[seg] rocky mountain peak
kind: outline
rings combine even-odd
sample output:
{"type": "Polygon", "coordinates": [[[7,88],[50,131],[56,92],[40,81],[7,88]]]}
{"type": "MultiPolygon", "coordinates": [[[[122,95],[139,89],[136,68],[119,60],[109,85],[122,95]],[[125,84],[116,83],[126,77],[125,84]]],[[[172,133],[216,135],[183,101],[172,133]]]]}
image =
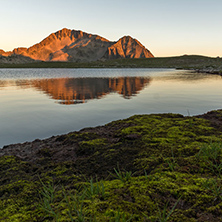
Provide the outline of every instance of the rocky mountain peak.
{"type": "Polygon", "coordinates": [[[106,54],[103,56],[107,59],[120,58],[149,58],[154,57],[152,53],[142,45],[139,41],[135,39],[130,36],[124,36],[121,38],[114,44],[108,48],[106,54]]]}
{"type": "Polygon", "coordinates": [[[4,50],[0,49],[0,55],[1,55],[6,52],[4,50]]]}
{"type": "Polygon", "coordinates": [[[47,61],[71,61],[75,62],[82,61],[86,62],[95,61],[101,59],[126,58],[139,58],[143,57],[146,58],[153,57],[152,53],[143,46],[139,41],[135,39],[130,36],[124,36],[116,42],[112,42],[98,35],[88,33],[78,30],[74,30],[63,28],[63,29],[51,34],[40,42],[28,48],[17,48],[10,52],[5,52],[2,50],[0,50],[0,55],[7,56],[15,55],[19,55],[36,60],[47,61]]]}

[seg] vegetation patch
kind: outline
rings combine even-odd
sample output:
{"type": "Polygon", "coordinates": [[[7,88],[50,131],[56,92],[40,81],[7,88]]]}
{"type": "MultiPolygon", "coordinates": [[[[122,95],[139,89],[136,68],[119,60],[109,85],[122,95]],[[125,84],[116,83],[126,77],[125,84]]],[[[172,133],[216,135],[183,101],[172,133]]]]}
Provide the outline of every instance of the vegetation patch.
{"type": "Polygon", "coordinates": [[[142,58],[135,59],[135,58],[114,59],[104,60],[100,60],[92,62],[36,62],[20,64],[0,63],[0,68],[166,68],[189,69],[193,69],[218,74],[222,74],[222,65],[221,67],[222,58],[217,58],[195,55],[182,55],[184,56],[168,57],[142,58]]]}
{"type": "Polygon", "coordinates": [[[0,221],[17,221],[183,221],[221,221],[222,215],[222,180],[221,175],[222,149],[220,124],[216,124],[215,120],[220,121],[222,111],[218,110],[199,117],[187,117],[177,114],[164,114],[136,115],[126,119],[113,122],[100,127],[90,128],[60,136],[54,137],[41,142],[37,141],[30,143],[33,147],[37,147],[30,152],[21,144],[14,145],[18,150],[18,154],[14,155],[12,147],[0,150],[0,221]]]}

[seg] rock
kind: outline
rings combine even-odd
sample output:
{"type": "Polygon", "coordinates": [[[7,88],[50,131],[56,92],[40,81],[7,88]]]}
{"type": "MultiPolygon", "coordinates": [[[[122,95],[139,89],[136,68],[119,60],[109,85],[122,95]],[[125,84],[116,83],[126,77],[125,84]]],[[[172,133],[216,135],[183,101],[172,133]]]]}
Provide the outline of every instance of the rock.
{"type": "Polygon", "coordinates": [[[124,36],[116,42],[116,43],[109,47],[108,48],[103,58],[109,59],[124,58],[149,58],[154,57],[152,53],[147,49],[137,40],[129,36],[124,36]]]}

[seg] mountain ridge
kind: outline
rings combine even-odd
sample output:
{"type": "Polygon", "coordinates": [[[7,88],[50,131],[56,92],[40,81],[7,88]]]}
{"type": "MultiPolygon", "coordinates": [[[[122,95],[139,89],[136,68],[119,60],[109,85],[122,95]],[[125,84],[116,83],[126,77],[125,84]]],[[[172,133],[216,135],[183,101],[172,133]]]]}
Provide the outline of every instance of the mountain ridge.
{"type": "Polygon", "coordinates": [[[149,58],[154,57],[152,53],[141,44],[138,40],[133,38],[130,36],[125,36],[121,37],[118,41],[110,41],[107,39],[98,35],[94,34],[87,33],[80,30],[73,30],[65,28],[63,29],[51,34],[45,38],[40,42],[28,48],[22,47],[15,48],[11,51],[6,52],[0,49],[0,61],[6,61],[10,62],[5,57],[11,57],[16,55],[18,60],[19,55],[23,57],[22,61],[26,61],[24,58],[28,58],[27,60],[30,61],[30,59],[40,61],[59,61],[82,62],[89,62],[104,59],[129,58],[149,58]]]}

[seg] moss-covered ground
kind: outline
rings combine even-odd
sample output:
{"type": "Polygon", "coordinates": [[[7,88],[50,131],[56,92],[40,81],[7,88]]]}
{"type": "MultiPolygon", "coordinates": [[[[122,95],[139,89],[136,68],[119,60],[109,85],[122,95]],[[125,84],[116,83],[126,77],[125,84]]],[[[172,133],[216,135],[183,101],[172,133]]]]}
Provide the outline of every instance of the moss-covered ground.
{"type": "Polygon", "coordinates": [[[12,155],[4,155],[0,157],[0,221],[10,222],[17,221],[115,221],[222,221],[222,133],[215,123],[216,119],[221,119],[222,111],[214,111],[214,121],[198,117],[187,117],[177,114],[164,114],[136,115],[126,119],[112,122],[102,127],[90,128],[60,136],[56,138],[57,144],[61,150],[66,148],[73,149],[73,160],[67,157],[55,159],[55,150],[54,146],[42,147],[33,161],[12,155]]]}

